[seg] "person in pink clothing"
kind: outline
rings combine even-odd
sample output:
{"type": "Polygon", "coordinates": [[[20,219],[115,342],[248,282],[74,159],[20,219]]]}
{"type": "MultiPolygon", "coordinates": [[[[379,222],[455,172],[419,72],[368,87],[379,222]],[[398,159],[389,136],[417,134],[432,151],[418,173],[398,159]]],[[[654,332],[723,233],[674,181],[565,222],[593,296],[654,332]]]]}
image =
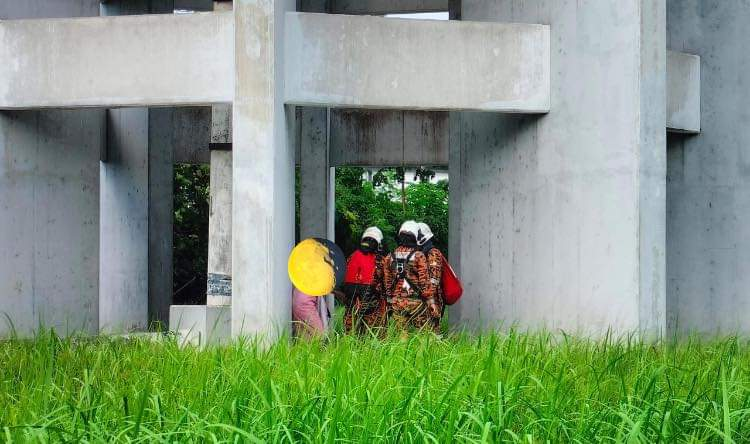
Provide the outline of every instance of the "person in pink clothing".
{"type": "Polygon", "coordinates": [[[325,330],[323,322],[320,314],[320,307],[319,305],[325,298],[311,296],[302,292],[293,286],[292,310],[293,332],[295,337],[305,337],[322,336],[325,330]]]}

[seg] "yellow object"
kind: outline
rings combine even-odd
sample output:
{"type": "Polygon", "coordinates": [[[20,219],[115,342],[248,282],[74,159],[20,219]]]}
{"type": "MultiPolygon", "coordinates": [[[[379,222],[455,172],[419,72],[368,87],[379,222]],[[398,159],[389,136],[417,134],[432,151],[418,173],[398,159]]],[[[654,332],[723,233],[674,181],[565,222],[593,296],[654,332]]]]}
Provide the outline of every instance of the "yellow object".
{"type": "Polygon", "coordinates": [[[333,290],[335,283],[335,278],[333,266],[328,248],[314,239],[308,239],[301,242],[292,250],[288,262],[288,271],[289,277],[295,287],[302,292],[311,296],[324,296],[328,294],[333,290]]]}

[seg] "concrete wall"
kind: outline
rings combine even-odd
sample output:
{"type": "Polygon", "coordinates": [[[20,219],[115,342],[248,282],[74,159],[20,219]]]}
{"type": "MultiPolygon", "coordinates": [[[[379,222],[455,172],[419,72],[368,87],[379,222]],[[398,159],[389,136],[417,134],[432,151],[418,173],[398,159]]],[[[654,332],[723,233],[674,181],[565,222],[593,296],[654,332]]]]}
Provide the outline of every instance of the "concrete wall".
{"type": "Polygon", "coordinates": [[[750,39],[750,4],[743,0],[667,0],[668,48],[700,56],[701,66],[701,134],[696,136],[670,135],[668,147],[668,218],[667,233],[668,309],[670,330],[679,333],[692,331],[748,334],[750,330],[747,314],[750,310],[750,275],[747,271],[750,260],[750,226],[745,218],[750,212],[750,132],[748,106],[750,99],[750,55],[747,51],[747,43],[750,39]]]}
{"type": "Polygon", "coordinates": [[[451,150],[451,197],[461,199],[459,215],[451,217],[451,237],[457,237],[460,271],[466,290],[462,301],[450,311],[450,318],[462,324],[490,326],[499,322],[599,334],[610,328],[617,333],[638,330],[660,335],[664,316],[664,174],[665,100],[665,79],[664,2],[647,0],[610,0],[584,3],[553,0],[511,0],[507,1],[463,0],[462,19],[550,24],[553,73],[550,114],[539,117],[519,117],[485,114],[462,114],[460,133],[451,150]]]}
{"type": "Polygon", "coordinates": [[[14,62],[0,64],[0,109],[23,108],[100,106],[104,107],[207,104],[231,101],[233,85],[233,15],[229,13],[195,13],[191,14],[21,21],[3,21],[0,25],[0,60],[10,60],[14,62]],[[46,73],[46,75],[29,75],[29,73],[46,73]]]}
{"type": "Polygon", "coordinates": [[[302,13],[286,13],[286,61],[285,92],[286,102],[300,105],[422,109],[457,109],[541,113],[549,111],[550,48],[549,26],[527,24],[496,24],[393,19],[373,17],[302,13]]]}
{"type": "Polygon", "coordinates": [[[107,111],[107,147],[106,162],[101,163],[101,249],[103,253],[100,259],[101,292],[100,307],[100,328],[104,331],[142,329],[147,326],[149,281],[148,249],[149,245],[149,222],[148,185],[149,181],[148,156],[148,109],[133,108],[107,111]]]}
{"type": "Polygon", "coordinates": [[[37,326],[54,327],[60,333],[79,331],[94,333],[98,330],[99,182],[98,162],[103,142],[103,110],[67,111],[52,111],[0,112],[0,228],[0,324],[0,336],[7,336],[10,330],[6,315],[20,335],[29,335],[37,326]]]}
{"type": "MultiPolygon", "coordinates": [[[[11,327],[6,321],[6,315],[20,335],[28,335],[40,325],[53,328],[62,333],[81,331],[93,333],[98,330],[99,182],[99,158],[104,142],[104,112],[100,110],[72,111],[0,112],[0,243],[0,336],[8,336],[11,327]]],[[[0,2],[0,19],[23,19],[98,15],[98,0],[29,0],[0,2]]]]}

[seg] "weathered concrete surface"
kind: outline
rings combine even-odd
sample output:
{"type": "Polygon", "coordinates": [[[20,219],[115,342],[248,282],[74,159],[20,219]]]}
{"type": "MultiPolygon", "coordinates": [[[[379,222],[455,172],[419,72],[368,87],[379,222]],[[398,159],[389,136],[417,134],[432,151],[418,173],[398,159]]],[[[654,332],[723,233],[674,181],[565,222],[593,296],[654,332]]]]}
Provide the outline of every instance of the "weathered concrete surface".
{"type": "Polygon", "coordinates": [[[171,128],[166,128],[172,135],[171,145],[174,149],[174,163],[200,164],[210,164],[210,158],[209,145],[211,141],[212,113],[212,107],[178,107],[172,109],[173,116],[170,122],[171,128]]]}
{"type": "MultiPolygon", "coordinates": [[[[6,336],[12,331],[6,320],[6,314],[20,336],[30,335],[38,326],[53,327],[60,333],[79,331],[94,333],[98,330],[99,182],[99,153],[104,147],[104,110],[52,110],[28,112],[0,112],[0,314],[0,336],[6,336]]],[[[16,19],[98,15],[98,2],[94,0],[30,0],[0,2],[0,19],[16,19]]]]}
{"type": "Polygon", "coordinates": [[[350,165],[373,166],[392,166],[396,165],[419,166],[425,165],[448,166],[448,140],[449,136],[448,113],[443,112],[335,109],[331,111],[331,120],[330,165],[335,166],[350,165]]]}
{"type": "Polygon", "coordinates": [[[232,258],[233,271],[232,334],[237,335],[259,334],[272,341],[281,330],[289,327],[291,319],[291,288],[286,269],[286,262],[294,242],[294,110],[284,106],[284,14],[296,7],[294,0],[276,0],[272,2],[257,2],[249,0],[239,0],[234,2],[236,66],[236,78],[233,108],[233,210],[232,258]]]}
{"type": "Polygon", "coordinates": [[[747,104],[750,100],[750,55],[746,49],[750,38],[750,6],[747,1],[733,0],[707,2],[699,0],[669,0],[667,20],[669,47],[674,50],[699,55],[701,62],[701,134],[697,136],[670,135],[668,147],[668,215],[667,235],[668,307],[670,331],[681,334],[692,332],[750,333],[750,300],[747,296],[750,289],[750,226],[747,222],[750,206],[750,130],[747,104]]]}
{"type": "Polygon", "coordinates": [[[0,19],[9,19],[7,20],[20,19],[62,18],[75,17],[91,17],[99,15],[99,0],[25,0],[21,1],[13,0],[3,0],[0,4],[0,19]]]}
{"type": "Polygon", "coordinates": [[[173,168],[174,160],[173,134],[175,110],[171,108],[152,109],[128,108],[108,111],[106,162],[101,162],[101,222],[100,227],[102,251],[106,252],[100,259],[100,280],[101,284],[100,319],[102,331],[115,332],[146,329],[152,320],[167,324],[172,295],[173,168]]]}
{"type": "Polygon", "coordinates": [[[174,199],[173,195],[174,165],[174,153],[177,147],[173,145],[175,130],[180,127],[175,121],[184,114],[179,109],[169,108],[148,109],[148,260],[148,323],[159,322],[164,329],[168,324],[173,292],[173,239],[174,199]]]}
{"type": "Polygon", "coordinates": [[[451,154],[461,164],[451,168],[451,196],[459,191],[460,215],[451,217],[451,237],[458,237],[461,276],[465,285],[464,298],[451,310],[450,319],[462,324],[487,327],[500,323],[589,333],[642,331],[647,334],[661,334],[664,323],[664,148],[666,105],[653,97],[665,97],[666,50],[663,1],[611,0],[584,3],[553,0],[512,0],[501,2],[463,0],[462,18],[551,24],[553,80],[551,100],[555,111],[539,118],[463,113],[458,156],[451,154]]]}
{"type": "MultiPolygon", "coordinates": [[[[324,238],[335,240],[334,222],[335,214],[335,171],[330,167],[329,158],[329,111],[324,108],[310,108],[304,107],[299,114],[300,122],[299,144],[300,148],[300,170],[299,174],[300,182],[299,201],[300,209],[300,240],[312,237],[324,238]]],[[[326,304],[319,304],[321,318],[325,327],[329,326],[329,313],[333,313],[334,298],[330,296],[326,298],[326,304]]]]}
{"type": "Polygon", "coordinates": [[[192,14],[38,20],[14,20],[0,22],[0,59],[13,62],[0,64],[0,109],[54,107],[100,106],[104,107],[207,104],[231,101],[233,88],[233,15],[229,13],[196,13],[192,14]],[[30,75],[30,73],[46,73],[42,75],[30,75]]]}
{"type": "Polygon", "coordinates": [[[6,337],[11,331],[6,315],[19,336],[30,335],[38,326],[53,327],[62,334],[78,331],[94,333],[98,330],[99,188],[99,154],[103,144],[104,113],[100,110],[72,111],[50,111],[0,112],[0,318],[0,337],[6,337]]]}
{"type": "Polygon", "coordinates": [[[300,0],[298,8],[299,12],[325,12],[335,14],[348,14],[352,15],[359,14],[381,15],[391,13],[437,12],[442,11],[446,11],[450,8],[448,0],[327,0],[300,0]]]}
{"type": "Polygon", "coordinates": [[[319,108],[303,108],[300,115],[301,120],[299,141],[301,149],[300,160],[300,240],[312,237],[327,238],[329,223],[329,204],[328,200],[330,183],[330,171],[328,159],[328,110],[319,108]]]}
{"type": "Polygon", "coordinates": [[[218,306],[231,305],[232,253],[232,152],[215,150],[211,152],[210,191],[209,236],[208,249],[208,282],[207,305],[212,306],[218,306]]]}
{"type": "Polygon", "coordinates": [[[221,344],[227,342],[231,339],[231,308],[224,306],[216,307],[197,305],[173,305],[170,309],[170,329],[179,335],[179,340],[182,345],[188,345],[201,346],[221,344]]]}
{"type": "Polygon", "coordinates": [[[550,42],[548,26],[529,24],[498,24],[392,19],[376,17],[302,13],[286,13],[285,49],[286,53],[285,102],[301,105],[444,110],[455,109],[532,113],[544,113],[550,110],[550,42]]]}
{"type": "Polygon", "coordinates": [[[220,104],[212,106],[211,113],[211,129],[210,144],[232,144],[232,106],[229,104],[220,104]]]}
{"type": "Polygon", "coordinates": [[[674,51],[668,51],[667,60],[667,128],[671,131],[695,134],[700,132],[701,118],[701,94],[700,57],[674,51]]]}
{"type": "Polygon", "coordinates": [[[175,8],[175,0],[103,0],[101,4],[101,16],[108,16],[139,15],[148,14],[172,14],[175,8]]]}
{"type": "Polygon", "coordinates": [[[149,283],[148,257],[149,241],[149,224],[148,109],[133,108],[107,111],[107,137],[106,162],[101,163],[101,195],[100,199],[101,211],[100,231],[102,255],[99,260],[101,297],[99,309],[100,329],[106,332],[117,332],[143,329],[147,327],[149,283]]]}

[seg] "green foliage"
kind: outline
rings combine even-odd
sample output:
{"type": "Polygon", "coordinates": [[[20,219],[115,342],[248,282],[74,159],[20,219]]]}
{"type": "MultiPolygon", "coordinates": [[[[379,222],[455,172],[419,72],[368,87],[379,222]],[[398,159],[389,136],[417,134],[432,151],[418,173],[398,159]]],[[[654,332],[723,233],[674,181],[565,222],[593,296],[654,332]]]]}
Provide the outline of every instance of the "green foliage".
{"type": "Polygon", "coordinates": [[[435,172],[421,169],[416,173],[421,182],[405,186],[405,199],[402,200],[401,187],[403,180],[403,171],[399,168],[386,168],[378,171],[371,182],[363,179],[364,169],[356,167],[341,167],[336,169],[336,226],[337,242],[346,253],[353,251],[359,243],[360,234],[369,226],[376,225],[383,231],[386,248],[394,249],[397,231],[403,221],[411,219],[427,223],[431,228],[435,236],[435,245],[448,255],[448,182],[444,181],[434,184],[428,182],[435,172]]]}
{"type": "Polygon", "coordinates": [[[173,253],[174,267],[173,280],[176,293],[174,303],[182,304],[187,303],[197,304],[205,302],[207,271],[208,242],[209,200],[210,169],[208,165],[176,164],[174,168],[174,214],[173,253]]]}
{"type": "Polygon", "coordinates": [[[292,342],[284,339],[269,347],[247,341],[201,351],[191,347],[181,348],[175,340],[84,338],[62,339],[46,333],[31,341],[13,340],[0,343],[0,437],[6,442],[392,442],[397,443],[450,442],[634,442],[750,442],[750,346],[733,338],[708,342],[690,340],[675,344],[647,344],[629,337],[596,341],[557,335],[511,331],[478,336],[461,335],[441,339],[425,334],[401,341],[396,335],[382,341],[334,335],[328,342],[292,342]]]}

